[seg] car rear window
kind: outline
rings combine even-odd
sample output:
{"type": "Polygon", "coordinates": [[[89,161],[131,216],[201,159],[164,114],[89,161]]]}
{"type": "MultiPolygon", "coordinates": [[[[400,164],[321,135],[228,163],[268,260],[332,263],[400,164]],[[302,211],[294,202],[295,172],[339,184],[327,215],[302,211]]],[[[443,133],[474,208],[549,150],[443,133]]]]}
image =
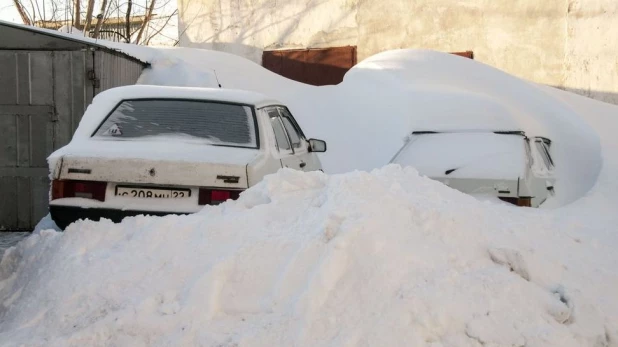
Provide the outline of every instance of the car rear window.
{"type": "Polygon", "coordinates": [[[252,106],[225,103],[193,100],[159,99],[150,100],[126,100],[119,104],[94,133],[93,137],[97,138],[117,140],[146,139],[160,139],[184,141],[197,141],[213,145],[253,148],[257,148],[257,140],[254,116],[252,106]]]}
{"type": "Polygon", "coordinates": [[[405,166],[414,166],[421,174],[431,177],[472,178],[489,179],[516,179],[524,176],[528,163],[524,136],[488,133],[438,133],[432,134],[413,135],[410,141],[392,161],[405,166]]]}

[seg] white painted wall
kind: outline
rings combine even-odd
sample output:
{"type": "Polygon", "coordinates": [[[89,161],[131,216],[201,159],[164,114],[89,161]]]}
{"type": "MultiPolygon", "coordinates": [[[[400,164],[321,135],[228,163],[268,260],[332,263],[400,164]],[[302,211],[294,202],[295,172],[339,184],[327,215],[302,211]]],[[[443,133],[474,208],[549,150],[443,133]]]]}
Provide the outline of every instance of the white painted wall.
{"type": "Polygon", "coordinates": [[[366,0],[178,0],[179,13],[179,37],[181,46],[207,48],[234,53],[260,63],[263,50],[286,48],[312,48],[351,45],[357,46],[358,61],[384,50],[400,48],[425,48],[448,52],[474,50],[475,59],[526,79],[571,90],[598,99],[618,104],[618,6],[618,0],[366,0]]]}

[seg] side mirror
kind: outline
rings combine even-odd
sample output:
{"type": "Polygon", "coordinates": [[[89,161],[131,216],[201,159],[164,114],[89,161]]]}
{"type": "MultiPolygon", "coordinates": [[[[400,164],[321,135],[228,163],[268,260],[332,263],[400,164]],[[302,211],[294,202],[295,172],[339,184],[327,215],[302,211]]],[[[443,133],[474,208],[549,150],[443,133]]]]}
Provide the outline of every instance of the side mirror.
{"type": "Polygon", "coordinates": [[[309,139],[309,151],[312,152],[326,152],[327,148],[327,145],[325,141],[316,139],[309,139]]]}

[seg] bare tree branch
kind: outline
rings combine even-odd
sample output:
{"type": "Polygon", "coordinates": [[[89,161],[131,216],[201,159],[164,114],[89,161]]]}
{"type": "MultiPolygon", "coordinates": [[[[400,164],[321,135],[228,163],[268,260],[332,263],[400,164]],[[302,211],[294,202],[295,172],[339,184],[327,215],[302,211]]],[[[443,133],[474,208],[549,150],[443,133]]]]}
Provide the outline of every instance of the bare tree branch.
{"type": "Polygon", "coordinates": [[[163,29],[167,26],[171,18],[177,14],[178,10],[176,9],[167,19],[163,25],[152,35],[149,36],[145,43],[145,45],[149,45],[151,39],[160,34],[163,29]]]}
{"type": "Polygon", "coordinates": [[[162,9],[168,5],[171,1],[172,0],[168,0],[164,2],[159,6],[155,7],[155,11],[158,11],[162,9]]]}
{"type": "Polygon", "coordinates": [[[57,20],[58,8],[58,6],[55,1],[52,1],[51,3],[52,11],[52,15],[51,20],[57,20]]]}
{"type": "Polygon", "coordinates": [[[117,0],[116,1],[112,0],[105,11],[104,18],[104,20],[107,20],[109,18],[112,11],[112,6],[113,6],[115,2],[117,7],[117,0]]]}
{"type": "Polygon", "coordinates": [[[32,23],[23,5],[20,0],[13,0],[13,1],[22,20],[23,24],[28,25],[32,25],[32,23]]]}
{"type": "Polygon", "coordinates": [[[74,14],[73,26],[74,26],[79,29],[80,29],[81,25],[81,0],[74,0],[74,14]]]}
{"type": "Polygon", "coordinates": [[[30,0],[30,3],[32,8],[32,12],[31,19],[32,25],[35,25],[36,21],[36,14],[34,4],[32,0],[30,0]]]}
{"type": "Polygon", "coordinates": [[[105,10],[107,6],[107,0],[101,0],[101,7],[99,15],[97,17],[97,22],[94,31],[94,38],[98,38],[99,32],[101,28],[101,26],[104,20],[104,16],[105,10]]]}
{"type": "Polygon", "coordinates": [[[132,0],[128,0],[127,7],[126,15],[125,20],[126,18],[125,36],[127,40],[127,44],[131,42],[131,21],[130,23],[132,4],[132,0]]]}
{"type": "Polygon", "coordinates": [[[37,11],[39,17],[42,22],[42,26],[45,26],[45,22],[44,22],[46,18],[42,15],[39,3],[38,1],[34,1],[30,0],[34,11],[36,7],[36,11],[37,11]]]}
{"type": "Polygon", "coordinates": [[[84,28],[84,36],[88,36],[90,30],[92,18],[92,16],[94,8],[94,0],[88,0],[88,4],[86,16],[86,22],[84,28]]]}
{"type": "Polygon", "coordinates": [[[148,25],[152,17],[152,15],[156,1],[157,0],[151,0],[151,2],[147,13],[144,19],[141,27],[135,41],[136,44],[139,44],[145,29],[148,25]]]}

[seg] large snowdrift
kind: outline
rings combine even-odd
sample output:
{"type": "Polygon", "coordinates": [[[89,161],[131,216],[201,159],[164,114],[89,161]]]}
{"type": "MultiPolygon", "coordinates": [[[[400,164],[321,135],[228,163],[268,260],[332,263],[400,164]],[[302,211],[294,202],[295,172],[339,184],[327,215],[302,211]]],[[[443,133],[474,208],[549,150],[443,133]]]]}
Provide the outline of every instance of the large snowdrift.
{"type": "Polygon", "coordinates": [[[287,104],[309,136],[327,140],[330,150],[321,157],[326,173],[341,173],[356,169],[369,170],[385,165],[401,147],[411,132],[421,130],[522,130],[532,136],[545,136],[553,141],[553,153],[556,164],[556,196],[543,206],[554,207],[570,203],[584,195],[593,186],[601,166],[599,138],[582,117],[568,103],[555,96],[553,91],[466,58],[438,52],[418,50],[389,51],[369,58],[351,69],[340,85],[315,87],[289,80],[273,73],[246,59],[226,53],[185,48],[158,50],[147,48],[131,47],[131,53],[152,61],[154,65],[142,75],[139,83],[209,87],[213,85],[212,76],[222,87],[256,91],[280,100],[287,104]],[[190,78],[177,70],[189,70],[194,76],[190,78]],[[211,79],[200,76],[212,74],[211,79]]]}
{"type": "Polygon", "coordinates": [[[618,137],[617,107],[523,81],[467,59],[433,52],[413,51],[388,52],[368,59],[350,71],[339,86],[312,87],[281,78],[246,60],[222,53],[183,49],[161,51],[131,47],[153,66],[141,76],[141,84],[192,85],[219,83],[224,87],[258,91],[287,103],[308,134],[329,141],[329,151],[322,159],[329,173],[382,167],[400,147],[411,130],[462,129],[520,130],[552,138],[558,179],[553,206],[569,204],[552,210],[521,209],[477,200],[420,176],[413,170],[390,166],[373,171],[331,175],[282,171],[242,194],[239,201],[208,207],[195,216],[131,217],[120,224],[77,222],[63,233],[41,231],[6,252],[0,264],[0,345],[81,346],[125,345],[286,346],[342,345],[481,346],[618,346],[618,232],[618,196],[618,137]]]}
{"type": "Polygon", "coordinates": [[[6,345],[84,346],[122,345],[141,346],[182,345],[230,346],[401,345],[424,346],[615,346],[618,341],[618,316],[615,233],[608,233],[604,223],[596,225],[555,212],[544,212],[483,203],[416,174],[414,170],[392,166],[370,173],[357,172],[336,176],[283,171],[244,193],[239,201],[205,209],[199,214],[187,217],[131,218],[121,224],[85,222],[72,225],[63,233],[41,232],[7,251],[0,269],[0,341],[6,345]]]}
{"type": "MultiPolygon", "coordinates": [[[[336,86],[315,87],[292,81],[275,74],[244,58],[227,53],[189,48],[156,48],[82,38],[81,40],[107,46],[151,64],[143,73],[137,83],[172,86],[236,88],[260,92],[288,104],[307,134],[328,141],[329,151],[321,156],[326,173],[341,173],[356,169],[369,170],[383,166],[401,147],[412,130],[524,130],[528,135],[549,137],[553,142],[557,181],[555,185],[556,196],[543,206],[552,207],[565,205],[583,196],[593,186],[601,166],[599,139],[584,120],[565,102],[554,96],[554,92],[534,83],[525,81],[488,66],[460,56],[425,50],[398,50],[381,53],[362,61],[347,73],[343,82],[336,86]]],[[[74,35],[34,27],[35,30],[68,36],[74,40],[74,35]]]]}

